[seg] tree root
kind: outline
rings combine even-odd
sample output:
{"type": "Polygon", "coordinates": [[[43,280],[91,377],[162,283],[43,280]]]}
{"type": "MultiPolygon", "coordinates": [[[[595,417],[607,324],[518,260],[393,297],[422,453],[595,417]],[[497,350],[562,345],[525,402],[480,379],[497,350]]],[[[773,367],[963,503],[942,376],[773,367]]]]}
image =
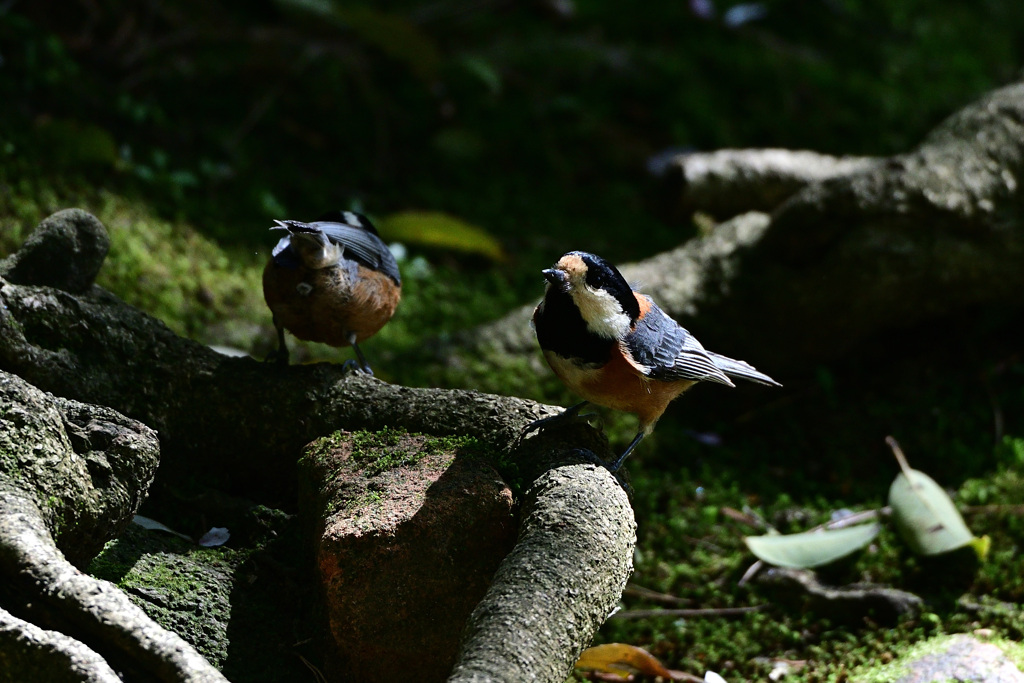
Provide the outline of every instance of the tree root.
{"type": "MultiPolygon", "coordinates": [[[[25,601],[20,607],[42,621],[57,623],[85,642],[98,641],[97,649],[108,650],[114,659],[122,657],[146,674],[145,678],[171,682],[206,683],[226,680],[188,644],[156,624],[112,584],[85,575],[68,562],[57,549],[43,520],[43,516],[29,496],[12,488],[0,488],[0,573],[8,584],[4,591],[5,603],[15,602],[19,597],[25,601]]],[[[69,668],[76,660],[66,656],[68,652],[82,653],[80,648],[69,648],[67,640],[54,637],[52,641],[62,643],[62,647],[55,650],[55,657],[66,658],[69,668]]],[[[105,663],[93,670],[99,681],[109,668],[105,663]]],[[[9,680],[31,680],[36,672],[23,671],[27,676],[17,676],[9,680]]],[[[49,657],[52,666],[59,663],[49,657]]]]}
{"type": "Polygon", "coordinates": [[[0,607],[0,681],[9,682],[32,680],[44,680],[56,683],[120,683],[121,679],[102,657],[82,643],[59,632],[45,630],[15,617],[0,607]]]}
{"type": "Polygon", "coordinates": [[[725,149],[705,153],[697,152],[681,154],[669,161],[665,174],[670,193],[677,205],[675,209],[687,215],[696,211],[705,212],[720,218],[726,218],[751,211],[769,212],[809,184],[871,170],[881,161],[868,157],[836,157],[811,151],[778,149],[725,149]]]}
{"type": "Polygon", "coordinates": [[[607,470],[591,465],[576,464],[552,468],[535,480],[523,503],[520,536],[515,547],[498,568],[488,592],[471,615],[464,634],[460,656],[449,681],[460,682],[472,681],[561,683],[568,677],[579,654],[613,609],[633,568],[631,560],[636,531],[628,499],[607,470]]]}
{"type": "MultiPolygon", "coordinates": [[[[252,497],[280,495],[303,445],[338,428],[376,430],[388,426],[439,435],[476,436],[517,466],[530,491],[520,546],[502,564],[493,589],[473,617],[462,655],[467,671],[536,671],[538,680],[562,680],[618,599],[630,570],[636,528],[626,497],[615,478],[578,453],[581,446],[603,457],[610,456],[606,440],[584,424],[521,439],[525,425],[556,410],[531,401],[476,392],[401,387],[331,365],[279,367],[244,358],[229,358],[171,333],[165,326],[94,286],[79,294],[52,287],[17,284],[0,278],[0,369],[13,372],[47,391],[114,408],[160,431],[161,477],[191,476],[198,468],[209,478],[252,497]],[[558,635],[529,642],[511,640],[527,622],[533,631],[558,635]],[[496,650],[486,644],[497,637],[519,643],[514,649],[496,650]]],[[[6,548],[6,571],[30,575],[47,597],[41,609],[55,612],[75,629],[94,631],[97,638],[130,651],[137,665],[167,680],[220,680],[219,675],[177,637],[149,627],[144,616],[110,585],[79,574],[52,547],[44,517],[25,514],[22,508],[0,524],[0,548],[6,548]]]]}

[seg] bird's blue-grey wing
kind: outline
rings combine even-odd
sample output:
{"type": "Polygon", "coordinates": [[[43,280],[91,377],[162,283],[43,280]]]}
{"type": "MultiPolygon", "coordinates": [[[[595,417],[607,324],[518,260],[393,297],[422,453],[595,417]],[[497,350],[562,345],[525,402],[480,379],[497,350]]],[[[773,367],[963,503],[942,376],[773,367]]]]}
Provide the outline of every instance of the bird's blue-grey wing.
{"type": "Polygon", "coordinates": [[[380,271],[400,284],[400,276],[396,262],[389,248],[377,235],[361,226],[355,226],[343,223],[331,221],[321,221],[308,224],[322,231],[332,242],[344,246],[348,257],[372,269],[380,271]]]}
{"type": "Polygon", "coordinates": [[[695,381],[711,381],[733,386],[730,380],[716,364],[711,356],[696,339],[651,301],[649,308],[622,342],[635,362],[647,370],[643,373],[653,379],[664,381],[688,380],[695,381]]]}
{"type": "Polygon", "coordinates": [[[291,246],[291,240],[290,236],[282,237],[272,251],[273,262],[278,266],[290,269],[294,269],[298,268],[302,265],[301,260],[296,252],[291,246]]]}

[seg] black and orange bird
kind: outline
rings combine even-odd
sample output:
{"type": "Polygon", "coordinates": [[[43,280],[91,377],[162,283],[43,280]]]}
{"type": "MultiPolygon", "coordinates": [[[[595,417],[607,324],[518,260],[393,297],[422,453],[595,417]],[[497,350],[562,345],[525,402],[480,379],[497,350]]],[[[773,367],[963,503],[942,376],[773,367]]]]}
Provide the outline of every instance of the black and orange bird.
{"type": "Polygon", "coordinates": [[[554,267],[542,271],[547,281],[544,298],[534,311],[533,322],[539,343],[550,367],[568,388],[585,399],[560,415],[533,423],[532,428],[557,419],[574,417],[587,402],[638,415],[640,431],[609,469],[615,472],[644,437],[650,434],[669,403],[700,380],[733,386],[732,377],[780,387],[776,381],[745,363],[706,350],[690,333],[660,309],[648,296],[634,291],[614,265],[595,255],[578,250],[564,254],[554,267]]]}
{"type": "Polygon", "coordinates": [[[287,364],[289,355],[284,336],[285,329],[300,339],[328,344],[337,347],[352,346],[358,358],[358,368],[369,375],[374,373],[357,345],[378,332],[392,317],[400,300],[401,280],[396,260],[367,217],[352,211],[332,211],[309,223],[291,220],[277,221],[272,230],[283,230],[289,233],[278,242],[263,273],[263,291],[278,333],[279,347],[272,357],[282,364],[287,364]]]}

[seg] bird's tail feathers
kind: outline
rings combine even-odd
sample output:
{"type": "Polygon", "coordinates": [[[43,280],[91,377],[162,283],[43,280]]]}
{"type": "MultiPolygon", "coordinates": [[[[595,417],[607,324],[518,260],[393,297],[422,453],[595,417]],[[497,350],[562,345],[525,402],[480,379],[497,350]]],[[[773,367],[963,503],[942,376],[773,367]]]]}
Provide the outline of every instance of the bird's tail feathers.
{"type": "Polygon", "coordinates": [[[725,356],[709,351],[708,355],[719,369],[726,375],[731,378],[741,379],[771,386],[781,386],[781,384],[765,374],[760,372],[746,362],[729,358],[725,356]]]}

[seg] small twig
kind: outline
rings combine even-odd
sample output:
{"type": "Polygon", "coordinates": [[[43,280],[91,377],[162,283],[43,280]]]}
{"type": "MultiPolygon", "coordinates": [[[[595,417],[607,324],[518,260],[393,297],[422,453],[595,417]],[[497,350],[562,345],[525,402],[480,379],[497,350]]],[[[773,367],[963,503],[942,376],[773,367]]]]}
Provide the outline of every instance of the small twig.
{"type": "Polygon", "coordinates": [[[1000,403],[998,397],[992,387],[991,381],[988,373],[982,373],[981,380],[992,411],[993,419],[993,431],[994,443],[998,445],[1003,439],[1005,433],[1004,428],[1004,414],[1000,403]]]}
{"type": "Polygon", "coordinates": [[[759,518],[751,514],[737,510],[731,507],[723,506],[719,510],[724,516],[732,520],[755,528],[762,529],[766,528],[767,524],[759,518]]]}
{"type": "Polygon", "coordinates": [[[817,526],[808,531],[831,530],[841,529],[859,524],[871,520],[890,515],[892,511],[890,506],[886,506],[882,508],[867,510],[854,513],[837,520],[833,520],[817,526]]]}
{"type": "Polygon", "coordinates": [[[757,560],[751,565],[737,583],[738,586],[742,586],[751,580],[760,570],[764,565],[763,561],[757,560]]]}
{"type": "Polygon", "coordinates": [[[961,507],[961,512],[965,514],[990,514],[999,513],[1024,514],[1024,505],[1014,504],[991,504],[987,505],[967,506],[961,507]]]}
{"type": "Polygon", "coordinates": [[[632,619],[656,617],[662,616],[669,617],[699,618],[704,617],[725,617],[738,616],[763,610],[765,605],[754,605],[756,606],[720,608],[688,609],[653,609],[623,610],[612,615],[609,619],[632,619]]]}
{"type": "Polygon", "coordinates": [[[296,653],[296,655],[300,660],[311,672],[317,682],[318,683],[327,683],[327,680],[323,673],[305,657],[301,654],[296,653]]]}
{"type": "Polygon", "coordinates": [[[656,591],[645,587],[630,583],[623,591],[623,595],[651,600],[652,601],[675,605],[689,604],[693,601],[673,595],[656,591]]]}
{"type": "Polygon", "coordinates": [[[729,552],[724,548],[708,540],[700,538],[690,537],[685,537],[686,541],[696,546],[699,546],[719,555],[724,555],[729,552]]]}

